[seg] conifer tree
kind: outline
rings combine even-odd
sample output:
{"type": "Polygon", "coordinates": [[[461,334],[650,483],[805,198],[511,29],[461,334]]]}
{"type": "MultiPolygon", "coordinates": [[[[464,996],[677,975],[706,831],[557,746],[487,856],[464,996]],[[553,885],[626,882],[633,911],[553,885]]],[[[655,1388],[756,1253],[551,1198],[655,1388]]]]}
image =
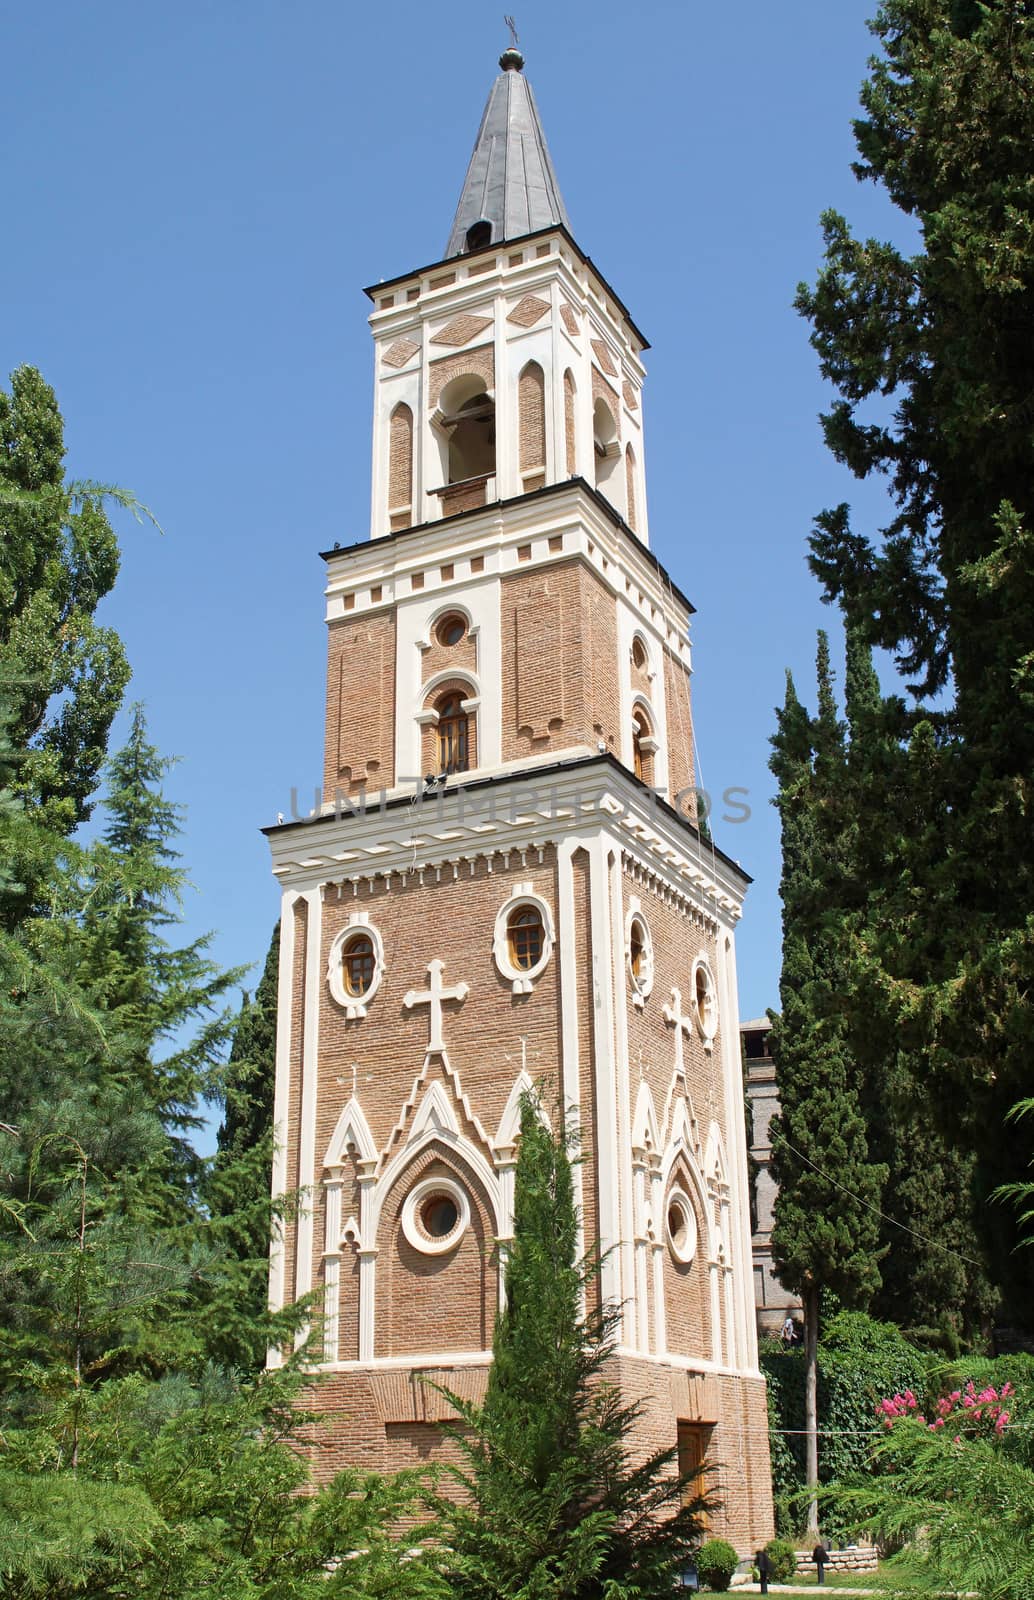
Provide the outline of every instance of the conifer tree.
{"type": "Polygon", "coordinates": [[[171,764],[148,739],[143,707],[133,706],[127,743],[111,760],[104,806],[108,816],[102,839],[90,850],[77,888],[82,905],[74,951],[75,961],[89,973],[90,994],[104,1016],[109,1048],[97,1071],[131,1093],[141,1108],[157,1116],[169,1139],[166,1171],[155,1173],[154,1201],[170,1207],[170,1219],[189,1205],[199,1173],[190,1135],[199,1127],[203,1099],[216,1091],[232,1020],[224,1000],[244,970],[222,971],[209,957],[210,934],[178,946],[167,934],[179,926],[186,875],[175,846],[181,823],[180,808],[164,798],[161,781],[171,764]]]}
{"type": "Polygon", "coordinates": [[[582,1302],[596,1267],[580,1261],[570,1162],[564,1133],[546,1128],[536,1101],[528,1095],[522,1103],[520,1144],[515,1183],[514,1235],[506,1266],[507,1305],[497,1320],[487,1394],[481,1407],[450,1395],[462,1422],[454,1437],[466,1464],[457,1472],[468,1499],[445,1513],[448,1583],[457,1599],[499,1600],[534,1595],[539,1600],[586,1600],[604,1593],[613,1600],[669,1595],[699,1535],[698,1504],[680,1504],[684,1487],[673,1468],[675,1450],[633,1461],[628,1440],[638,1408],[624,1405],[606,1378],[618,1311],[582,1312],[582,1302]]]}
{"type": "MultiPolygon", "coordinates": [[[[68,485],[63,476],[63,421],[52,389],[33,367],[21,367],[12,374],[10,392],[0,392],[0,677],[11,700],[11,738],[23,755],[17,781],[18,791],[38,809],[50,827],[66,834],[87,816],[107,750],[108,735],[130,674],[118,634],[96,622],[97,605],[113,586],[120,565],[117,541],[102,507],[106,492],[98,486],[68,485]]],[[[135,505],[131,498],[114,489],[111,497],[135,505]]]]}
{"type": "MultiPolygon", "coordinates": [[[[1034,254],[1029,225],[1030,151],[1034,131],[1034,16],[1025,0],[884,0],[872,26],[881,48],[863,88],[856,174],[877,183],[919,230],[920,247],[911,255],[880,241],[856,239],[842,215],[825,215],[825,261],[815,286],[797,294],[825,375],[838,392],[822,423],[830,450],[858,477],[885,476],[893,501],[891,520],[871,537],[854,528],[846,504],[820,515],[812,541],[812,564],[826,594],[869,642],[893,651],[900,672],[912,679],[913,707],[900,709],[896,754],[886,775],[883,860],[872,861],[870,935],[853,947],[851,992],[868,1011],[870,1030],[896,1041],[943,1111],[937,1137],[972,1164],[976,1205],[1000,1177],[1021,1179],[1027,1154],[1020,1131],[1005,1123],[1007,1109],[1025,1090],[1034,1040],[1029,994],[1034,983],[1034,854],[1030,824],[1034,762],[1034,437],[1030,425],[1030,376],[1034,361],[1034,254]]],[[[1006,1291],[1014,1319],[1030,1322],[1034,1271],[1028,1252],[1015,1252],[1015,1225],[1007,1209],[986,1212],[994,1275],[1006,1291]]],[[[987,1298],[976,1282],[967,1292],[974,1310],[987,1298]]]]}
{"type": "MultiPolygon", "coordinates": [[[[270,1237],[275,1214],[270,1195],[273,1148],[273,1104],[275,1077],[279,928],[276,924],[255,996],[244,995],[236,1022],[223,1090],[224,1118],[219,1130],[217,1151],[201,1187],[208,1216],[201,1233],[211,1257],[200,1298],[210,1355],[221,1363],[245,1371],[258,1370],[269,1344],[277,1342],[285,1317],[271,1318],[267,1311],[270,1237]]],[[[287,1312],[291,1326],[302,1324],[300,1316],[287,1312]]],[[[281,1213],[290,1202],[277,1202],[281,1213]]]]}
{"type": "Polygon", "coordinates": [[[843,729],[836,716],[826,637],[819,635],[819,715],[813,721],[799,701],[789,673],[771,764],[779,783],[776,804],[780,814],[782,847],[783,954],[779,1013],[769,1034],[782,1109],[771,1125],[772,1169],[778,1187],[772,1236],[773,1258],[782,1283],[801,1296],[804,1312],[806,1369],[806,1483],[812,1492],[808,1526],[817,1523],[817,1353],[822,1290],[832,1290],[846,1307],[864,1307],[879,1284],[878,1209],[887,1168],[872,1163],[840,1006],[844,983],[841,928],[829,905],[836,906],[843,845],[833,772],[844,762],[843,729]]]}

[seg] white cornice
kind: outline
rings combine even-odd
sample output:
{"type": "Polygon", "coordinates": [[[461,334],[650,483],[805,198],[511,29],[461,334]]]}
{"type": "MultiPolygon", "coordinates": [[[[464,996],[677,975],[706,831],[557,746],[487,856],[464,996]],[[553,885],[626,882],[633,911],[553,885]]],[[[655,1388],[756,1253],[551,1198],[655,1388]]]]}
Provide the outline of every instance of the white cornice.
{"type": "Polygon", "coordinates": [[[418,593],[424,599],[494,577],[536,569],[575,557],[583,560],[616,596],[628,598],[646,625],[689,667],[689,610],[647,555],[609,515],[578,479],[551,488],[549,493],[498,502],[477,513],[428,524],[402,534],[327,554],[326,619],[331,622],[382,611],[418,593]],[[470,561],[481,556],[486,564],[483,574],[471,574],[470,561]],[[518,549],[531,543],[531,560],[520,560],[518,549]],[[454,577],[442,581],[439,568],[451,564],[454,577]],[[412,588],[413,573],[424,574],[424,587],[412,588]],[[549,541],[563,538],[560,550],[550,550],[549,541]],[[345,595],[352,597],[352,605],[345,610],[345,595]],[[381,593],[375,601],[370,594],[375,588],[381,593]]]}
{"type": "Polygon", "coordinates": [[[297,891],[323,887],[358,899],[375,884],[416,877],[422,882],[474,872],[479,861],[513,857],[523,866],[535,865],[535,855],[574,837],[588,841],[605,833],[616,840],[627,863],[648,876],[652,886],[676,898],[685,908],[730,928],[740,919],[747,880],[732,863],[675,818],[661,801],[605,757],[480,784],[458,785],[433,798],[405,805],[389,805],[269,830],[274,872],[284,886],[297,891]]]}

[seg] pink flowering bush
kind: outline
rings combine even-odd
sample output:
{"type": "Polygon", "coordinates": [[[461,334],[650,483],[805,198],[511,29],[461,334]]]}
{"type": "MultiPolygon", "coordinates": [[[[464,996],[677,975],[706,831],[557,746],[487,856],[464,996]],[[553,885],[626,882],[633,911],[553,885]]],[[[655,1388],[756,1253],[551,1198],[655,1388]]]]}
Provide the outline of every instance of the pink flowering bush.
{"type": "Polygon", "coordinates": [[[923,1399],[908,1387],[880,1400],[874,1408],[878,1425],[869,1473],[839,1491],[841,1503],[878,1542],[897,1548],[909,1546],[908,1561],[928,1588],[978,1595],[981,1600],[1034,1600],[1034,1384],[1018,1358],[1011,1358],[1018,1371],[992,1382],[979,1375],[940,1395],[923,1399]]]}
{"type": "Polygon", "coordinates": [[[1014,1393],[1013,1386],[1006,1381],[999,1390],[990,1384],[979,1390],[971,1379],[962,1390],[955,1390],[935,1402],[933,1419],[928,1421],[919,1408],[919,1403],[911,1388],[881,1400],[876,1407],[876,1416],[889,1431],[902,1419],[910,1419],[934,1432],[945,1430],[955,1443],[962,1443],[964,1438],[1002,1436],[1010,1421],[1009,1402],[1014,1393]]]}

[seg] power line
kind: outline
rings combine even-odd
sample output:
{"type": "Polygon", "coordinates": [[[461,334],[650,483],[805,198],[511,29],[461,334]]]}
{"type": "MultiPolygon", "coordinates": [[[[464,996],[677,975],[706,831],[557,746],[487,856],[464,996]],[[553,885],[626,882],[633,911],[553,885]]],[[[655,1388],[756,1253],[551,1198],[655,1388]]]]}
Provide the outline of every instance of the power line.
{"type": "Polygon", "coordinates": [[[800,1160],[804,1162],[821,1177],[854,1201],[877,1215],[884,1221],[927,1245],[939,1249],[972,1266],[982,1270],[983,1264],[965,1255],[962,1251],[924,1234],[904,1224],[890,1216],[875,1205],[854,1193],[791,1144],[781,1130],[773,1130],[776,1137],[800,1160]]]}

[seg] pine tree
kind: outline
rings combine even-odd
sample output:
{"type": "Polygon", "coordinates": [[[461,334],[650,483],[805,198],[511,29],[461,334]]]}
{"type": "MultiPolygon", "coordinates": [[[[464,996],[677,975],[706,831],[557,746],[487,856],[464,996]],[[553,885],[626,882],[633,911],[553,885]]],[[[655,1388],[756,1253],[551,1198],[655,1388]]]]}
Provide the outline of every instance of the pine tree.
{"type": "Polygon", "coordinates": [[[629,1439],[638,1407],[624,1405],[606,1377],[618,1317],[616,1311],[581,1312],[596,1267],[579,1261],[571,1169],[564,1132],[545,1128],[537,1102],[528,1095],[522,1105],[520,1145],[515,1182],[514,1234],[506,1269],[507,1305],[497,1320],[487,1394],[481,1407],[450,1395],[462,1423],[453,1435],[466,1463],[457,1473],[467,1499],[446,1511],[444,1531],[450,1589],[456,1598],[536,1596],[541,1600],[670,1596],[679,1569],[686,1564],[699,1533],[698,1506],[679,1504],[685,1487],[673,1470],[674,1450],[640,1461],[632,1460],[629,1439]]]}
{"type": "MultiPolygon", "coordinates": [[[[882,48],[863,87],[856,174],[877,183],[920,231],[921,247],[911,256],[883,242],[856,240],[843,216],[826,214],[826,259],[814,289],[801,285],[797,300],[836,398],[822,422],[828,446],[858,477],[885,476],[894,502],[890,523],[871,538],[853,529],[847,505],[821,514],[812,541],[812,564],[826,594],[870,643],[892,650],[901,673],[913,678],[914,707],[900,712],[896,755],[886,776],[884,858],[872,862],[870,936],[854,949],[851,991],[868,1010],[870,1030],[896,1041],[943,1111],[937,1137],[970,1164],[977,1207],[999,1177],[1021,1179],[1026,1158],[1022,1135],[1005,1124],[1006,1109],[1025,1091],[1034,1041],[1029,995],[1034,978],[1034,856],[1030,826],[1034,764],[1034,436],[1030,424],[1030,375],[1034,362],[1034,251],[1029,228],[1029,152],[1034,132],[1034,16],[1024,0],[885,0],[872,27],[882,48]]],[[[1010,1297],[1012,1316],[1030,1322],[1034,1272],[1007,1210],[992,1209],[984,1218],[994,1276],[1010,1297]]],[[[972,1317],[988,1299],[977,1283],[968,1291],[972,1317]]]]}
{"type": "Polygon", "coordinates": [[[871,1158],[840,1006],[844,988],[843,931],[839,920],[838,895],[844,848],[836,774],[845,763],[843,728],[836,716],[826,637],[819,635],[819,715],[813,721],[799,701],[789,673],[771,764],[777,778],[782,847],[783,950],[779,1013],[768,1036],[776,1070],[781,1109],[771,1126],[773,1175],[778,1185],[772,1236],[773,1259],[782,1282],[801,1297],[804,1310],[806,1370],[807,1485],[813,1494],[809,1510],[809,1528],[817,1524],[817,1354],[822,1290],[832,1290],[845,1307],[864,1307],[879,1284],[878,1210],[887,1170],[871,1158]]]}
{"type": "Polygon", "coordinates": [[[104,805],[108,818],[101,841],[90,850],[78,888],[81,904],[74,956],[90,976],[90,994],[103,1012],[108,1040],[106,1058],[96,1066],[106,1083],[115,1082],[160,1120],[169,1141],[165,1170],[154,1173],[153,1203],[169,1207],[169,1217],[186,1216],[200,1172],[190,1137],[200,1124],[203,1100],[214,1093],[222,1075],[224,1050],[233,1022],[224,1000],[244,970],[222,971],[209,957],[210,934],[178,946],[167,935],[179,926],[186,879],[175,845],[181,823],[180,808],[165,799],[161,783],[171,764],[148,740],[142,706],[133,706],[127,744],[112,758],[104,805]]]}

